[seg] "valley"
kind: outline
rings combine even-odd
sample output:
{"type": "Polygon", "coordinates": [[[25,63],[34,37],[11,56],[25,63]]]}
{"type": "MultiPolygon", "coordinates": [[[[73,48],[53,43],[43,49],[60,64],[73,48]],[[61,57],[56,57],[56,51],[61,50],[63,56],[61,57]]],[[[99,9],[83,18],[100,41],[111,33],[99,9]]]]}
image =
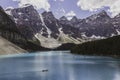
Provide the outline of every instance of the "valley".
{"type": "Polygon", "coordinates": [[[40,14],[32,5],[26,5],[26,6],[18,8],[8,8],[5,10],[3,10],[1,6],[0,11],[0,34],[1,32],[0,36],[1,36],[27,51],[31,52],[51,50],[70,50],[74,45],[81,44],[86,42],[98,40],[105,39],[115,36],[119,35],[120,33],[120,16],[118,15],[113,18],[112,18],[108,15],[106,11],[102,10],[102,11],[96,14],[94,14],[84,19],[80,19],[75,16],[70,20],[69,20],[64,16],[59,19],[57,19],[51,11],[47,12],[46,11],[40,14]]]}

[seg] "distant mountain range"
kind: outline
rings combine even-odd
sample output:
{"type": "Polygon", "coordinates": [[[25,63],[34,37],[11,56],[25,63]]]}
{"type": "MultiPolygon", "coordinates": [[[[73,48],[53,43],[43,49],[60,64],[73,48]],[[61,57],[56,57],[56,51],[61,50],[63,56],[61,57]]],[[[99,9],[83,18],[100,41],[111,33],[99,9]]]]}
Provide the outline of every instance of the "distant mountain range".
{"type": "Polygon", "coordinates": [[[120,34],[120,15],[118,15],[113,18],[112,18],[104,11],[102,11],[98,13],[84,19],[79,19],[75,16],[70,20],[66,20],[68,19],[64,16],[59,19],[55,18],[55,17],[52,12],[44,12],[41,14],[39,14],[35,8],[31,5],[28,5],[21,8],[17,8],[13,9],[9,8],[4,11],[1,7],[0,10],[0,24],[4,24],[5,31],[4,33],[2,25],[0,30],[2,30],[3,32],[0,35],[6,37],[10,36],[9,37],[8,40],[17,42],[20,44],[28,41],[29,42],[34,43],[43,47],[47,48],[51,48],[53,49],[67,43],[73,43],[77,44],[82,43],[88,41],[99,39],[102,39],[118,35],[120,34]],[[12,35],[11,33],[10,29],[11,31],[12,29],[12,35]],[[7,18],[4,17],[7,16],[7,18]],[[7,19],[8,18],[10,19],[7,19]]]}

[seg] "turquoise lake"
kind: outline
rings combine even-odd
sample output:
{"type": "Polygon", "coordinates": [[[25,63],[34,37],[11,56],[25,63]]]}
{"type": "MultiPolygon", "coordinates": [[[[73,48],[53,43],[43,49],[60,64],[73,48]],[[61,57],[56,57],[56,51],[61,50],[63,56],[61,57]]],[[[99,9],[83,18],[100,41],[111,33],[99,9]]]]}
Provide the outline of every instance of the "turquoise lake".
{"type": "Polygon", "coordinates": [[[0,80],[120,80],[120,59],[116,59],[109,57],[90,56],[85,56],[70,54],[70,52],[68,51],[50,51],[46,52],[41,52],[25,54],[14,55],[2,56],[0,58],[0,80]]]}

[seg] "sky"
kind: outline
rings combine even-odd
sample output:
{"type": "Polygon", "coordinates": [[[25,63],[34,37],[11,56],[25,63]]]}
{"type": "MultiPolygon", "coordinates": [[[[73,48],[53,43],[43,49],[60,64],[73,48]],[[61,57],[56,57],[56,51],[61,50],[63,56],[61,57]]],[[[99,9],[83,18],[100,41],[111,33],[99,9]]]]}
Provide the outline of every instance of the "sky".
{"type": "Polygon", "coordinates": [[[22,7],[26,4],[30,4],[34,6],[38,11],[40,13],[44,11],[52,11],[56,18],[61,18],[59,17],[65,16],[69,19],[70,19],[74,16],[76,16],[80,19],[86,18],[87,17],[93,14],[100,12],[102,10],[106,10],[107,13],[112,17],[113,17],[119,14],[120,12],[120,0],[0,0],[0,6],[1,6],[5,9],[9,7],[18,8],[18,7],[22,7]]]}

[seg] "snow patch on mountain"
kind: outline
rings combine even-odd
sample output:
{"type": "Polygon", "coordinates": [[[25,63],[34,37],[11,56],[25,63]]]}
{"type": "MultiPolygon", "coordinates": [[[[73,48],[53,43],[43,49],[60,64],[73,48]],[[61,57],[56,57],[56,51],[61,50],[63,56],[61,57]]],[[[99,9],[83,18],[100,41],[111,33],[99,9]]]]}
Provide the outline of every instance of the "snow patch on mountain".
{"type": "Polygon", "coordinates": [[[18,19],[16,18],[14,18],[15,23],[19,22],[18,21],[18,19]]]}
{"type": "Polygon", "coordinates": [[[95,39],[104,39],[104,37],[93,35],[90,37],[88,38],[95,39]]]}
{"type": "Polygon", "coordinates": [[[18,15],[22,15],[24,13],[18,12],[18,15]]]}
{"type": "Polygon", "coordinates": [[[85,33],[81,33],[82,39],[85,40],[86,39],[87,40],[91,40],[89,41],[94,40],[101,39],[105,39],[105,37],[93,35],[89,37],[86,36],[85,33]]]}
{"type": "Polygon", "coordinates": [[[8,15],[12,15],[11,10],[15,8],[11,7],[7,7],[5,10],[5,11],[8,15]]]}
{"type": "Polygon", "coordinates": [[[26,18],[25,21],[29,21],[30,20],[26,18]]]}
{"type": "Polygon", "coordinates": [[[42,24],[47,30],[48,34],[48,38],[52,37],[50,36],[52,32],[51,31],[46,25],[44,21],[43,17],[40,13],[40,18],[42,22],[42,24]]]}
{"type": "Polygon", "coordinates": [[[120,32],[117,28],[116,30],[118,35],[120,35],[120,32]]]}

